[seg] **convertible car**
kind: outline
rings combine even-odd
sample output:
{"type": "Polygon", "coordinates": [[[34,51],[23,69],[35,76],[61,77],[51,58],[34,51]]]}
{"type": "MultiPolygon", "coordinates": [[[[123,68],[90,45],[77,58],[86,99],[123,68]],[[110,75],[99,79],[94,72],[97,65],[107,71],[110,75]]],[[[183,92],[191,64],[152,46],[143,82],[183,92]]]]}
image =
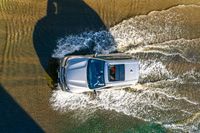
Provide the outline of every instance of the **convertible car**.
{"type": "Polygon", "coordinates": [[[60,65],[58,69],[58,83],[62,90],[71,92],[76,93],[80,93],[90,91],[99,91],[107,89],[118,89],[123,87],[127,87],[131,85],[133,85],[137,83],[139,78],[139,62],[135,60],[131,57],[127,55],[116,54],[113,54],[109,55],[99,55],[94,57],[90,56],[67,56],[60,60],[60,65]]]}

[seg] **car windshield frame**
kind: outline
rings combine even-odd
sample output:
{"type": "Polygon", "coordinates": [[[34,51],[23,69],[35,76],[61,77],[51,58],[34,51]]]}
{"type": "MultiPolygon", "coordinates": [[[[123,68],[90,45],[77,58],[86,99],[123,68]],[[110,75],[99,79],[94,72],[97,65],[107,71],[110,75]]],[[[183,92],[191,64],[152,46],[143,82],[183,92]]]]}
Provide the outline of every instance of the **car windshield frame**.
{"type": "Polygon", "coordinates": [[[104,73],[105,69],[104,71],[105,67],[105,61],[96,59],[90,59],[88,60],[87,71],[87,78],[88,86],[90,89],[94,89],[94,90],[98,88],[106,86],[105,85],[105,79],[104,75],[105,71],[104,73]]]}

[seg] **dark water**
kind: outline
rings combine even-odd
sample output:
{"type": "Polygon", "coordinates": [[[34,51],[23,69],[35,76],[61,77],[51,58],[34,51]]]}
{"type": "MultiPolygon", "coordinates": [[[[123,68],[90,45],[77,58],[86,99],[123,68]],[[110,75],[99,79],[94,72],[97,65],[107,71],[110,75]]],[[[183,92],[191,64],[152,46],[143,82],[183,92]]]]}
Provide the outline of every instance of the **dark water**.
{"type": "MultiPolygon", "coordinates": [[[[156,132],[194,132],[198,133],[200,130],[200,65],[199,66],[200,58],[200,10],[199,1],[195,0],[187,1],[182,0],[170,1],[146,0],[142,1],[134,0],[121,1],[117,0],[99,0],[95,1],[91,0],[82,1],[78,0],[65,0],[33,1],[17,0],[11,1],[7,0],[3,0],[0,4],[0,57],[1,61],[0,68],[1,95],[5,98],[0,98],[0,105],[11,105],[7,108],[13,110],[13,119],[19,114],[25,123],[30,125],[26,130],[36,129],[42,132],[72,132],[95,133],[104,132],[109,133],[156,132]],[[89,53],[97,52],[106,54],[115,51],[123,52],[131,55],[140,61],[140,79],[138,84],[129,88],[123,88],[119,90],[108,91],[99,93],[95,100],[92,96],[85,94],[72,94],[53,89],[52,82],[52,72],[49,63],[50,58],[60,58],[67,54],[75,53],[80,55],[83,51],[89,53]],[[11,102],[5,102],[6,96],[11,102]]],[[[0,127],[2,125],[5,133],[11,127],[17,127],[13,122],[11,124],[1,121],[0,127]]],[[[12,119],[12,115],[1,109],[0,114],[9,117],[0,117],[12,119]]]]}

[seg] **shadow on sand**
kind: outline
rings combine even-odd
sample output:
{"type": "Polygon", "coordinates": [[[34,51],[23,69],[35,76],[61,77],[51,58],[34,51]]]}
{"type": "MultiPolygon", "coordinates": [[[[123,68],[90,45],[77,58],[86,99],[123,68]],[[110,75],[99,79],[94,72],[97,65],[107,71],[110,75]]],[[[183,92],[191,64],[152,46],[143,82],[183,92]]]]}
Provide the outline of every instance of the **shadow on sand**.
{"type": "Polygon", "coordinates": [[[14,132],[23,133],[42,133],[44,132],[40,126],[24,111],[6,91],[0,83],[0,133],[16,133],[14,132]]]}
{"type": "MultiPolygon", "coordinates": [[[[79,34],[86,31],[94,31],[107,30],[106,26],[104,24],[96,12],[92,9],[82,0],[48,0],[47,11],[47,15],[37,22],[37,23],[34,30],[33,37],[34,47],[39,58],[40,62],[42,66],[45,70],[51,77],[54,81],[55,79],[56,75],[56,66],[57,66],[55,62],[51,57],[51,56],[53,52],[56,47],[58,39],[62,38],[68,35],[74,35],[79,34]]],[[[89,48],[88,50],[82,51],[76,51],[72,54],[91,54],[94,52],[91,52],[89,48]]]]}

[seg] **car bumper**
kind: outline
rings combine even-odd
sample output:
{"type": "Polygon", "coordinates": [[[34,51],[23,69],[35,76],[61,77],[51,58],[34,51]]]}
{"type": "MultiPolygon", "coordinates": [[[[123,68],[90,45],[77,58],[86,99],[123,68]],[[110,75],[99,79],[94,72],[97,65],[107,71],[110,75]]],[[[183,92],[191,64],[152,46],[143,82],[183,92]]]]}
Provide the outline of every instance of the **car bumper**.
{"type": "Polygon", "coordinates": [[[58,70],[58,84],[61,88],[62,90],[66,91],[70,91],[68,87],[67,86],[66,80],[65,77],[65,69],[67,65],[67,63],[68,57],[66,57],[62,59],[61,58],[58,70]]]}

